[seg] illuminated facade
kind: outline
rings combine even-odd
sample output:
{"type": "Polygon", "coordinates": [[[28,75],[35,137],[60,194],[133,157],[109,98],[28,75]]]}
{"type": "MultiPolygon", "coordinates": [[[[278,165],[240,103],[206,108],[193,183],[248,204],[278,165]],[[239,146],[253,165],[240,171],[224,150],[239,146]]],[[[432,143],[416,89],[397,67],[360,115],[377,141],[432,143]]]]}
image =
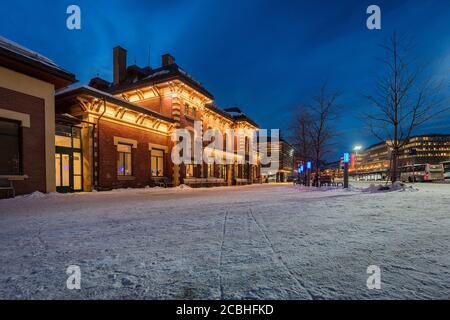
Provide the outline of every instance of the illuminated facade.
{"type": "Polygon", "coordinates": [[[382,142],[371,146],[363,151],[359,152],[357,156],[353,153],[351,164],[349,170],[350,175],[358,177],[359,179],[370,180],[384,180],[387,176],[389,170],[390,164],[390,149],[388,145],[384,142],[382,142]]]}
{"type": "MultiPolygon", "coordinates": [[[[411,137],[405,145],[401,148],[399,158],[399,166],[418,164],[438,164],[442,162],[450,160],[450,135],[438,134],[428,134],[426,135],[419,135],[411,137]]],[[[356,176],[361,179],[370,180],[378,180],[385,179],[388,175],[390,166],[391,148],[387,142],[381,142],[370,147],[358,154],[358,161],[353,161],[349,170],[351,175],[356,176]]]]}
{"type": "Polygon", "coordinates": [[[268,148],[266,149],[273,153],[278,153],[278,160],[272,160],[270,164],[264,165],[261,166],[261,174],[264,181],[269,182],[287,182],[289,177],[296,175],[296,170],[295,151],[294,147],[284,140],[280,139],[276,143],[271,141],[269,136],[266,143],[259,143],[259,146],[261,149],[268,148]],[[271,169],[275,167],[276,169],[271,169]]]}
{"type": "MultiPolygon", "coordinates": [[[[175,129],[185,128],[194,134],[194,122],[200,122],[202,131],[209,129],[219,130],[224,136],[226,130],[248,129],[257,131],[258,125],[239,110],[229,109],[224,110],[214,105],[214,96],[175,63],[175,59],[169,54],[163,55],[161,67],[154,69],[150,67],[141,68],[135,65],[127,66],[126,50],[117,46],[113,51],[113,70],[114,78],[112,83],[98,77],[91,80],[89,85],[60,91],[56,95],[57,112],[60,116],[60,135],[56,135],[57,156],[62,160],[64,156],[67,161],[60,163],[57,185],[60,191],[84,191],[128,187],[139,187],[161,185],[176,186],[183,183],[194,187],[207,186],[217,186],[254,183],[260,180],[259,164],[237,163],[238,154],[233,154],[236,160],[234,164],[187,164],[176,165],[171,160],[171,152],[174,144],[170,138],[175,129]],[[80,144],[73,138],[74,134],[80,138],[80,144]],[[73,141],[77,142],[78,149],[73,145],[73,141]],[[75,155],[80,158],[76,163],[75,155]],[[67,141],[70,137],[72,144],[67,141]]],[[[233,151],[246,142],[246,137],[233,139],[233,151]]]]}
{"type": "Polygon", "coordinates": [[[402,150],[399,157],[401,165],[426,164],[438,164],[442,162],[450,160],[450,135],[438,134],[431,134],[427,135],[420,135],[411,137],[402,150]]]}

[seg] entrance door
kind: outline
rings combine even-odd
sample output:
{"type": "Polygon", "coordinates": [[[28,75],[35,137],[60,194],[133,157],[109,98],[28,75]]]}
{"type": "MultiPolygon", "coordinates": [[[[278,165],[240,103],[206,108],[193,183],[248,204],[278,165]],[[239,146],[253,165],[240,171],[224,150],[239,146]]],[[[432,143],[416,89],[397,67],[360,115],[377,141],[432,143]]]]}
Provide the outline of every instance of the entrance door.
{"type": "Polygon", "coordinates": [[[55,155],[55,165],[56,187],[57,192],[68,193],[66,192],[82,191],[82,173],[81,152],[74,152],[72,148],[67,148],[57,147],[55,155]]]}
{"type": "Polygon", "coordinates": [[[68,151],[58,150],[55,155],[55,164],[56,186],[57,192],[71,192],[73,187],[72,174],[71,154],[68,151]]]}

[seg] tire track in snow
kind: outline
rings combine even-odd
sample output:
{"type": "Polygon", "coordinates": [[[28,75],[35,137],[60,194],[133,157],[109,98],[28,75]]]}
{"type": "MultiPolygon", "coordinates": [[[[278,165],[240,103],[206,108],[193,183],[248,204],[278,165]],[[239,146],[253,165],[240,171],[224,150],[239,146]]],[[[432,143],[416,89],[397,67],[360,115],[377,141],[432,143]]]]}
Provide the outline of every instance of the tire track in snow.
{"type": "Polygon", "coordinates": [[[255,217],[251,208],[249,209],[250,215],[260,233],[262,234],[265,240],[273,254],[275,258],[275,261],[279,261],[279,262],[282,267],[290,276],[293,281],[308,294],[309,298],[309,299],[314,300],[314,296],[313,295],[305,286],[291,271],[283,260],[281,256],[277,254],[274,248],[273,244],[268,237],[267,234],[261,226],[260,224],[255,217]]]}
{"type": "Polygon", "coordinates": [[[223,288],[222,273],[222,261],[225,238],[226,230],[226,226],[228,218],[229,211],[227,210],[225,214],[223,224],[222,231],[222,235],[220,248],[219,255],[219,280],[220,296],[220,300],[223,300],[224,292],[223,288]]]}

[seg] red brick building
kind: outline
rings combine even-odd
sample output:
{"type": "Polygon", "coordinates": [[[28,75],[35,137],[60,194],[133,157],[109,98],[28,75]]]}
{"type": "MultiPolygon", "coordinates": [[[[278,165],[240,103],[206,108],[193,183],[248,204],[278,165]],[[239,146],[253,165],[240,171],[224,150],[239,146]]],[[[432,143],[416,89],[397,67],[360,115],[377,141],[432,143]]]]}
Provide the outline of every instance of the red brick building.
{"type": "Polygon", "coordinates": [[[244,161],[238,161],[237,150],[243,145],[247,146],[249,138],[244,136],[234,137],[232,150],[221,150],[219,156],[230,156],[237,161],[231,163],[197,164],[174,164],[170,157],[174,145],[171,138],[174,130],[181,128],[194,132],[195,122],[200,122],[202,131],[213,129],[225,134],[229,130],[258,130],[258,125],[239,110],[223,110],[213,104],[214,97],[197,81],[175,63],[175,59],[170,54],[162,55],[162,63],[160,67],[153,69],[149,66],[142,68],[135,65],[127,66],[126,50],[117,46],[113,51],[113,81],[109,82],[98,77],[91,80],[89,85],[57,91],[56,98],[57,123],[56,128],[56,159],[61,159],[61,163],[56,169],[56,186],[59,191],[87,191],[95,189],[107,189],[123,187],[143,187],[149,185],[171,185],[176,186],[182,183],[194,186],[211,186],[254,183],[260,180],[260,166],[247,160],[247,153],[244,161]]]}
{"type": "Polygon", "coordinates": [[[0,37],[0,150],[0,181],[1,197],[10,192],[9,187],[13,187],[16,194],[23,194],[36,191],[47,192],[55,192],[55,156],[54,152],[55,120],[55,113],[54,94],[55,90],[70,85],[76,81],[74,75],[62,69],[49,59],[4,38],[0,37]]]}

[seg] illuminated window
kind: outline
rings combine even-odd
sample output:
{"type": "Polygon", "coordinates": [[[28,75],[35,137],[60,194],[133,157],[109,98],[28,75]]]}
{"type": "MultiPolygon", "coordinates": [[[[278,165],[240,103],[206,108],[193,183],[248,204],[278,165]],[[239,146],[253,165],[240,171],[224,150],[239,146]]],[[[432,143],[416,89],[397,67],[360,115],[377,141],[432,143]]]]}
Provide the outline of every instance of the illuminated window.
{"type": "Polygon", "coordinates": [[[194,175],[194,166],[191,164],[186,164],[186,177],[193,177],[194,175]]]}
{"type": "Polygon", "coordinates": [[[207,177],[214,177],[214,164],[208,164],[207,167],[207,177]]]}
{"type": "Polygon", "coordinates": [[[164,176],[164,151],[160,150],[153,149],[151,152],[151,175],[153,176],[160,177],[164,176]]]}
{"type": "Polygon", "coordinates": [[[189,115],[189,104],[186,103],[184,107],[184,113],[185,115],[189,115]]]}
{"type": "Polygon", "coordinates": [[[192,110],[192,115],[195,119],[196,115],[196,110],[194,107],[192,110]]]}
{"type": "Polygon", "coordinates": [[[132,174],[132,145],[124,144],[120,143],[117,145],[118,157],[117,174],[120,176],[131,176],[132,174]]]}

